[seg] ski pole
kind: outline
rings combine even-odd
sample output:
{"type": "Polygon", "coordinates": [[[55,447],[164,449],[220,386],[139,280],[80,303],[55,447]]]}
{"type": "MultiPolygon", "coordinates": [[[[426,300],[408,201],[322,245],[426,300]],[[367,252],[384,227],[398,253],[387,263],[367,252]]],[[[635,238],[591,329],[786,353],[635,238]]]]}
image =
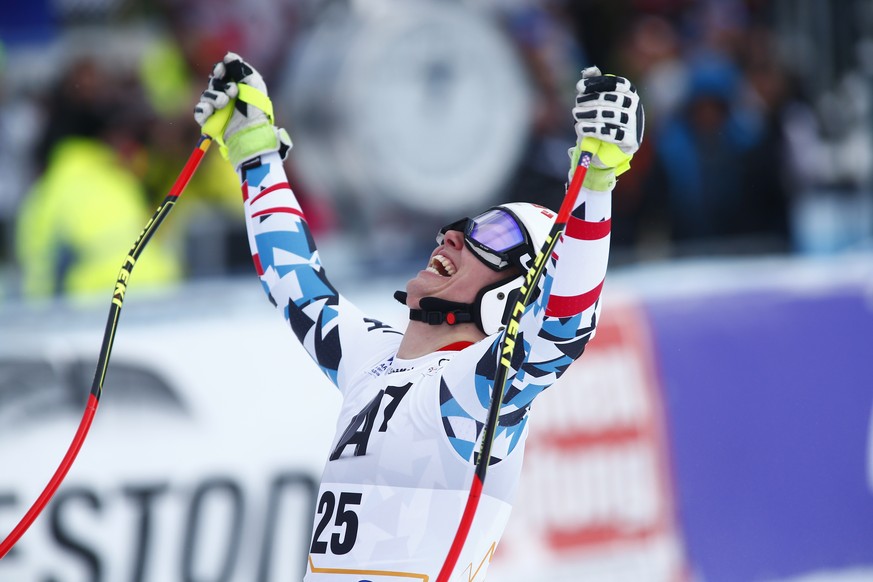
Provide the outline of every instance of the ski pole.
{"type": "Polygon", "coordinates": [[[483,432],[480,454],[467,500],[460,523],[436,582],[447,582],[454,569],[471,527],[483,489],[499,418],[499,413],[506,388],[512,349],[507,350],[509,355],[504,355],[507,345],[514,345],[519,327],[519,321],[531,299],[555,246],[563,233],[583,183],[592,158],[599,148],[600,142],[592,138],[584,138],[579,146],[581,151],[577,165],[554,224],[536,258],[526,274],[519,298],[511,311],[511,316],[502,337],[498,352],[498,361],[488,414],[483,432]]]}
{"type": "Polygon", "coordinates": [[[221,136],[234,107],[228,106],[218,111],[208,120],[196,145],[167,195],[147,223],[125,258],[115,284],[108,317],[98,359],[96,371],[84,413],[73,439],[63,459],[43,491],[7,537],[0,544],[0,560],[4,557],[34,522],[54,495],[73,464],[89,431],[99,403],[126,291],[131,273],[140,255],[160,225],[173,208],[177,200],[184,190],[213,141],[212,135],[221,136]]]}

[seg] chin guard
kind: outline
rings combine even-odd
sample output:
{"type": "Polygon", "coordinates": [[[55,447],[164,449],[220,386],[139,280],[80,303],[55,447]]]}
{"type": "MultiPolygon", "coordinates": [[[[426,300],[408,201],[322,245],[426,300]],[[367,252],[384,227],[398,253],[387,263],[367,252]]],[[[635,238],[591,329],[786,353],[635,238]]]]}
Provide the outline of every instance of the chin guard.
{"type": "MultiPolygon", "coordinates": [[[[433,297],[425,297],[420,300],[421,309],[410,309],[409,320],[414,321],[420,321],[432,325],[440,325],[444,323],[451,325],[474,322],[476,321],[474,314],[475,305],[449,301],[433,297]]],[[[407,292],[396,291],[393,297],[406,306],[407,292]]]]}
{"type": "MultiPolygon", "coordinates": [[[[523,281],[523,277],[515,275],[490,285],[483,287],[472,304],[455,302],[433,297],[424,297],[419,301],[420,309],[410,309],[409,320],[420,321],[431,325],[473,323],[487,336],[503,330],[504,322],[508,320],[508,314],[512,299],[523,281]]],[[[394,298],[402,304],[406,306],[407,292],[395,291],[394,298]]]]}

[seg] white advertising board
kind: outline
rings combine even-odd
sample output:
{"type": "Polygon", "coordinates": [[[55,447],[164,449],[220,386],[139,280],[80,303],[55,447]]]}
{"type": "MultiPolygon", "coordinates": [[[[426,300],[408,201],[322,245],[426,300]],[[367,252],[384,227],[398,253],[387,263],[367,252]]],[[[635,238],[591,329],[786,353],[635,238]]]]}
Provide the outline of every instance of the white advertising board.
{"type": "MultiPolygon", "coordinates": [[[[0,565],[0,581],[299,581],[308,547],[317,485],[334,431],[339,395],[308,357],[254,280],[180,289],[165,295],[127,298],[95,424],[67,479],[45,512],[0,565]]],[[[654,384],[645,331],[631,306],[614,305],[584,357],[535,406],[525,471],[510,526],[493,559],[488,580],[512,582],[538,580],[674,581],[682,566],[682,550],[675,528],[659,399],[654,384]]],[[[80,419],[103,332],[105,309],[101,302],[83,309],[55,307],[3,313],[0,365],[0,532],[8,532],[37,496],[62,457],[80,419]]],[[[404,310],[391,300],[391,288],[377,285],[354,299],[368,312],[402,327],[404,310]]]]}

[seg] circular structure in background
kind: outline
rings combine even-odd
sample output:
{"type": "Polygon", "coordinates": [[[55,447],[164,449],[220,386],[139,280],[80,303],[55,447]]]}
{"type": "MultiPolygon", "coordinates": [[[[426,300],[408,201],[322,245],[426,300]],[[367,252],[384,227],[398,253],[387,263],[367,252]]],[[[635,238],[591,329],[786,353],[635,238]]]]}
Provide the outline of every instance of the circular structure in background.
{"type": "Polygon", "coordinates": [[[461,4],[398,0],[352,4],[326,10],[305,38],[295,47],[281,97],[295,143],[294,162],[309,190],[341,197],[385,203],[428,214],[455,216],[488,203],[512,175],[524,145],[531,119],[531,97],[523,68],[510,42],[488,17],[461,4]]]}

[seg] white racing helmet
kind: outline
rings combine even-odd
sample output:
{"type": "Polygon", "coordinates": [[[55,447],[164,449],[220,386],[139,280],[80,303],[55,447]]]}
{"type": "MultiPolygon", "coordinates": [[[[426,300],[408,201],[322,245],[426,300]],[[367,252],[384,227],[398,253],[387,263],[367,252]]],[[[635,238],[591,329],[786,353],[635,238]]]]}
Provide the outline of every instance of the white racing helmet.
{"type": "MultiPolygon", "coordinates": [[[[501,331],[508,322],[511,308],[522,285],[526,274],[543,245],[556,219],[556,214],[549,209],[535,204],[518,202],[503,204],[490,210],[471,221],[478,225],[480,219],[496,213],[507,213],[516,224],[522,227],[524,240],[505,251],[507,267],[517,267],[522,271],[519,275],[482,289],[477,297],[478,311],[477,325],[488,335],[501,331]]],[[[473,229],[474,238],[465,233],[465,243],[472,248],[481,245],[480,240],[489,240],[476,232],[485,230],[481,227],[473,229]]],[[[512,242],[518,240],[511,236],[503,239],[512,242]]],[[[481,260],[483,255],[474,250],[481,260]]],[[[485,259],[486,264],[492,265],[485,259]]]]}
{"type": "MultiPolygon", "coordinates": [[[[465,218],[443,227],[437,237],[437,243],[442,244],[445,233],[451,230],[463,232],[466,246],[487,266],[496,271],[510,271],[507,278],[482,288],[472,304],[464,304],[426,296],[420,300],[420,309],[410,309],[410,319],[435,325],[474,322],[487,336],[501,331],[509,320],[510,305],[514,305],[515,298],[524,281],[525,274],[542,247],[556,219],[556,214],[548,208],[530,203],[519,202],[503,204],[492,208],[474,218],[465,218]]],[[[396,292],[395,297],[405,305],[406,293],[396,292]]]]}

